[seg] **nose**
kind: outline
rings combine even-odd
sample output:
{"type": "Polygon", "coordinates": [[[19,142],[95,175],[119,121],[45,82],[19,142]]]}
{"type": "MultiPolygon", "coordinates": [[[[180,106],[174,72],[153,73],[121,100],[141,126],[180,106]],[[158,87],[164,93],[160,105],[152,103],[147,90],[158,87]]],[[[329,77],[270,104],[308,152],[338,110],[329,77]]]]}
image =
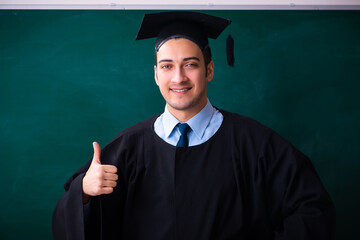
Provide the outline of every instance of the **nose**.
{"type": "Polygon", "coordinates": [[[179,67],[180,68],[176,68],[176,70],[175,70],[171,80],[172,80],[173,83],[181,83],[185,81],[186,81],[187,78],[186,77],[185,73],[183,69],[179,67]]]}

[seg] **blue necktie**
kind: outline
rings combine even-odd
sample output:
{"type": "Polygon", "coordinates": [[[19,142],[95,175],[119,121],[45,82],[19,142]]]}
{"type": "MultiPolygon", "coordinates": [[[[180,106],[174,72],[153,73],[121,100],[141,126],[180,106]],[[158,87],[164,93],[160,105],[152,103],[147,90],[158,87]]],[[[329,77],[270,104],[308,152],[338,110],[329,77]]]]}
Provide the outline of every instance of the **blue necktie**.
{"type": "Polygon", "coordinates": [[[187,135],[190,130],[191,130],[190,126],[186,123],[180,123],[176,126],[179,128],[181,135],[179,140],[176,146],[179,147],[187,147],[188,145],[188,137],[187,135]]]}

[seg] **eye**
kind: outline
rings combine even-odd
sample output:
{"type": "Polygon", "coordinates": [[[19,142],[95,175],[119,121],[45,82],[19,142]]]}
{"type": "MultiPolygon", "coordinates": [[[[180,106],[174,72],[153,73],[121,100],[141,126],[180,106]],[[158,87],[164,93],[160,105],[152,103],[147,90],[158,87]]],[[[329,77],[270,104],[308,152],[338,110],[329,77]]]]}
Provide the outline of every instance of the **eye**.
{"type": "Polygon", "coordinates": [[[165,65],[161,65],[161,69],[162,69],[166,70],[171,69],[172,66],[169,64],[163,64],[165,65]]]}
{"type": "Polygon", "coordinates": [[[199,65],[197,63],[189,62],[190,63],[186,63],[185,66],[187,68],[195,68],[199,65]]]}

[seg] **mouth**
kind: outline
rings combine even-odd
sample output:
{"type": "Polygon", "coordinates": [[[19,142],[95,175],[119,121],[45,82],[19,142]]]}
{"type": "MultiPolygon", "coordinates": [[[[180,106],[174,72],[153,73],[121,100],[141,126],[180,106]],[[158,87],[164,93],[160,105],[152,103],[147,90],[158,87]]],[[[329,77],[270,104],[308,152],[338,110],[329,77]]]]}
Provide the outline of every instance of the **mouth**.
{"type": "Polygon", "coordinates": [[[178,93],[184,93],[192,89],[191,87],[189,88],[175,89],[170,88],[171,91],[178,93]]]}

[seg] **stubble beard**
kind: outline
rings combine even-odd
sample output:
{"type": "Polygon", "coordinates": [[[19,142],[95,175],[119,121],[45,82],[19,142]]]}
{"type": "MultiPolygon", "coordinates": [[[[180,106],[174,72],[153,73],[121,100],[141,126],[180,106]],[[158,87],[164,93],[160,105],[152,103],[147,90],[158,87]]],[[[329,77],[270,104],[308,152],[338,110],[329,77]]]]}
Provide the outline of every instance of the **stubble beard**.
{"type": "Polygon", "coordinates": [[[172,108],[178,111],[185,111],[193,109],[200,108],[199,111],[206,105],[207,99],[206,92],[206,88],[200,95],[190,100],[189,102],[185,103],[181,103],[181,100],[176,101],[166,101],[167,104],[172,108]],[[180,103],[178,102],[180,101],[180,103]]]}

